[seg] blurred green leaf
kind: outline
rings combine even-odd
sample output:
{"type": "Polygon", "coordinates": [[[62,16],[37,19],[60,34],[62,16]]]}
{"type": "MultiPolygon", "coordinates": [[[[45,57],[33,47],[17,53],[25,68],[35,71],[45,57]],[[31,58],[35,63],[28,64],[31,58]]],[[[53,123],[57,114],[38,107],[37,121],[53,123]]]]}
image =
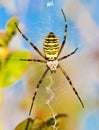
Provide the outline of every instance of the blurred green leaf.
{"type": "Polygon", "coordinates": [[[31,130],[34,120],[30,118],[28,118],[26,119],[18,125],[15,129],[16,130],[31,130]]]}
{"type": "Polygon", "coordinates": [[[15,35],[17,29],[16,28],[15,23],[18,24],[18,20],[17,17],[12,17],[8,22],[6,26],[6,33],[10,35],[15,35]]]}
{"type": "MultiPolygon", "coordinates": [[[[52,130],[53,129],[52,126],[54,125],[55,121],[54,117],[53,119],[52,117],[48,119],[49,120],[44,121],[38,118],[33,119],[29,118],[26,119],[19,124],[15,129],[16,130],[52,130]]],[[[56,118],[56,120],[64,117],[68,117],[67,116],[66,114],[58,114],[58,116],[57,114],[55,118],[56,118]]]]}
{"type": "Polygon", "coordinates": [[[23,74],[29,65],[29,62],[19,61],[20,58],[31,58],[31,54],[28,52],[14,52],[10,54],[10,55],[5,62],[1,62],[0,77],[0,87],[4,88],[5,87],[9,87],[7,86],[11,85],[17,81],[23,74]]]}
{"type": "Polygon", "coordinates": [[[3,64],[1,63],[5,61],[3,60],[6,60],[7,56],[8,57],[10,53],[9,47],[8,49],[8,44],[15,34],[17,30],[16,31],[15,21],[18,25],[18,18],[16,17],[12,17],[8,22],[6,26],[6,30],[3,32],[4,31],[0,32],[0,65],[3,64]]]}
{"type": "Polygon", "coordinates": [[[2,88],[7,87],[15,83],[22,75],[25,71],[29,65],[29,62],[24,62],[18,60],[21,58],[31,58],[31,54],[28,52],[10,52],[9,47],[8,45],[11,40],[16,33],[17,31],[15,24],[15,23],[18,24],[18,19],[17,17],[13,17],[7,22],[6,27],[4,32],[0,32],[0,87],[2,88]]]}
{"type": "Polygon", "coordinates": [[[0,60],[1,62],[5,61],[8,56],[10,53],[8,46],[0,46],[0,60]]]}
{"type": "Polygon", "coordinates": [[[8,22],[6,25],[6,29],[5,32],[0,32],[0,46],[7,46],[10,41],[16,33],[17,31],[15,24],[16,22],[18,25],[18,18],[16,17],[12,17],[8,22]]]}
{"type": "MultiPolygon", "coordinates": [[[[55,119],[52,117],[46,121],[47,126],[50,126],[55,124],[55,119]]],[[[55,116],[56,120],[61,119],[59,118],[67,117],[67,114],[59,114],[55,116]]]]}
{"type": "Polygon", "coordinates": [[[7,44],[6,45],[7,42],[7,38],[8,40],[6,32],[0,32],[0,48],[2,46],[6,46],[7,44]]]}

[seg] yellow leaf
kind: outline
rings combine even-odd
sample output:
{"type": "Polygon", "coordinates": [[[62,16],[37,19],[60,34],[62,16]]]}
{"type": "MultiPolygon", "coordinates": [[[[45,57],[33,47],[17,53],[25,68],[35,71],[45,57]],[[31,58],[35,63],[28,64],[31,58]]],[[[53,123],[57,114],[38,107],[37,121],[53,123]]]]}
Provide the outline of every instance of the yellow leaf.
{"type": "MultiPolygon", "coordinates": [[[[15,83],[24,73],[28,67],[30,62],[26,62],[18,60],[21,58],[21,59],[24,58],[31,58],[31,54],[28,52],[14,52],[10,54],[10,55],[6,60],[3,65],[1,65],[0,76],[0,87],[5,88],[3,87],[7,87],[15,83]]],[[[0,63],[2,64],[4,62],[0,63]]]]}
{"type": "Polygon", "coordinates": [[[16,32],[16,28],[15,23],[18,24],[18,18],[16,17],[12,17],[8,22],[6,26],[6,33],[9,35],[14,35],[16,32]]]}
{"type": "Polygon", "coordinates": [[[6,30],[4,32],[0,32],[0,46],[7,46],[10,41],[16,33],[17,31],[15,24],[16,22],[18,25],[18,18],[16,17],[12,17],[8,22],[6,26],[6,30]]]}

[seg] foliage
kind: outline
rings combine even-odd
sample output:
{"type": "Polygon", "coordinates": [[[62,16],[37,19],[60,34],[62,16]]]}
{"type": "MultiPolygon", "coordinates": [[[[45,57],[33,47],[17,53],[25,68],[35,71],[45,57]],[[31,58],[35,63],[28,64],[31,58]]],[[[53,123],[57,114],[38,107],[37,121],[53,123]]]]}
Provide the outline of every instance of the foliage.
{"type": "MultiPolygon", "coordinates": [[[[52,130],[52,126],[55,124],[55,120],[57,120],[64,117],[68,117],[67,116],[66,114],[59,114],[57,115],[56,115],[55,119],[52,117],[46,120],[47,121],[42,121],[41,119],[37,118],[34,119],[28,118],[21,122],[15,129],[16,130],[52,130]]],[[[57,123],[56,125],[58,125],[57,123]]]]}
{"type": "Polygon", "coordinates": [[[17,17],[12,17],[8,22],[7,24],[4,32],[0,32],[0,47],[3,46],[7,46],[13,37],[16,33],[16,30],[15,21],[18,25],[18,21],[17,17]]]}
{"type": "MultiPolygon", "coordinates": [[[[10,52],[9,48],[9,44],[12,38],[13,38],[17,31],[15,24],[16,22],[18,25],[18,21],[17,17],[12,17],[8,22],[5,29],[5,32],[1,32],[0,35],[0,87],[5,88],[3,87],[7,87],[11,85],[17,81],[22,75],[27,68],[29,64],[28,62],[22,62],[18,60],[23,57],[26,58],[30,58],[31,56],[29,52],[10,52]]],[[[16,42],[15,44],[17,44],[16,42]]]]}
{"type": "Polygon", "coordinates": [[[30,55],[28,52],[13,52],[8,58],[7,60],[6,58],[6,60],[2,67],[0,74],[0,87],[5,87],[9,86],[17,81],[22,75],[28,66],[29,64],[30,63],[26,62],[19,61],[20,57],[22,58],[23,57],[27,58],[31,56],[30,55]]]}

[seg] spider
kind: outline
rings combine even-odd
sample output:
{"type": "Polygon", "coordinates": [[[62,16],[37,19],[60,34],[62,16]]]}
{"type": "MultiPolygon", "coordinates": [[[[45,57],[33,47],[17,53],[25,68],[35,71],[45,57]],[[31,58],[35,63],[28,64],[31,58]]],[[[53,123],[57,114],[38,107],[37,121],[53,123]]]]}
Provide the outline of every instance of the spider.
{"type": "Polygon", "coordinates": [[[66,40],[67,25],[66,17],[64,12],[62,8],[61,11],[63,15],[65,24],[64,35],[64,36],[61,46],[59,46],[59,41],[57,36],[52,32],[49,33],[44,40],[43,46],[44,52],[44,54],[42,54],[40,50],[25,36],[19,28],[17,24],[15,22],[16,28],[17,28],[19,32],[23,37],[34,49],[41,57],[43,57],[44,60],[36,59],[19,59],[22,61],[30,61],[44,63],[46,64],[46,69],[45,71],[38,82],[38,83],[35,90],[32,100],[31,107],[30,105],[29,115],[31,115],[31,113],[34,103],[35,99],[39,89],[40,85],[42,82],[44,78],[49,70],[52,72],[50,73],[55,73],[57,69],[58,68],[59,68],[65,77],[68,81],[75,94],[79,100],[83,108],[84,108],[84,105],[78,93],[74,87],[71,80],[68,75],[59,63],[59,61],[60,61],[67,58],[72,55],[76,52],[78,48],[77,48],[72,52],[68,54],[67,55],[60,58],[58,58],[65,44],[66,40]]]}

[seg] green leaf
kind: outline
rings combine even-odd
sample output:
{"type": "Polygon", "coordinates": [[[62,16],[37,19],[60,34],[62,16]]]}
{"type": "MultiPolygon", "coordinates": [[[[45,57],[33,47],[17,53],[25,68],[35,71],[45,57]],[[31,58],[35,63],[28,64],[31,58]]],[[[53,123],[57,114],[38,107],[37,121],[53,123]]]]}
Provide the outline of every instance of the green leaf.
{"type": "Polygon", "coordinates": [[[0,32],[0,48],[2,46],[6,46],[7,41],[6,38],[7,40],[7,36],[6,32],[0,32]]]}
{"type": "Polygon", "coordinates": [[[26,62],[18,60],[21,58],[31,58],[31,54],[28,52],[14,52],[11,54],[10,55],[6,61],[2,62],[0,62],[1,63],[0,66],[1,66],[0,71],[0,87],[5,88],[3,87],[7,87],[13,84],[21,77],[28,67],[30,62],[26,62]]]}
{"type": "Polygon", "coordinates": [[[54,119],[53,117],[52,117],[46,121],[47,126],[50,126],[55,124],[55,120],[56,119],[57,120],[64,117],[67,117],[67,114],[59,114],[54,117],[56,118],[54,119]]]}
{"type": "Polygon", "coordinates": [[[16,130],[31,130],[34,120],[30,118],[28,118],[26,119],[18,125],[15,129],[16,130]]]}
{"type": "Polygon", "coordinates": [[[8,22],[6,26],[6,33],[8,37],[7,39],[8,41],[6,42],[9,42],[16,33],[17,31],[15,24],[15,23],[18,24],[18,20],[17,17],[12,17],[8,22]]]}
{"type": "Polygon", "coordinates": [[[10,51],[8,47],[6,46],[0,46],[0,60],[1,62],[5,61],[8,56],[10,53],[10,51]]]}
{"type": "Polygon", "coordinates": [[[26,119],[19,124],[15,129],[16,130],[38,130],[34,127],[37,127],[42,121],[41,120],[37,118],[33,120],[34,119],[28,118],[26,119]]]}
{"type": "MultiPolygon", "coordinates": [[[[16,130],[52,130],[53,129],[52,126],[53,126],[55,122],[54,118],[50,117],[52,118],[47,119],[49,120],[44,121],[38,118],[33,119],[29,118],[26,119],[19,124],[18,125],[15,129],[16,130]]],[[[59,114],[58,115],[57,114],[55,118],[56,120],[64,117],[68,117],[67,116],[66,114],[59,114]]]]}
{"type": "Polygon", "coordinates": [[[10,41],[16,33],[17,31],[15,24],[16,22],[18,25],[18,18],[16,17],[12,17],[8,22],[6,26],[6,28],[5,32],[0,32],[0,46],[7,46],[10,41]]]}

